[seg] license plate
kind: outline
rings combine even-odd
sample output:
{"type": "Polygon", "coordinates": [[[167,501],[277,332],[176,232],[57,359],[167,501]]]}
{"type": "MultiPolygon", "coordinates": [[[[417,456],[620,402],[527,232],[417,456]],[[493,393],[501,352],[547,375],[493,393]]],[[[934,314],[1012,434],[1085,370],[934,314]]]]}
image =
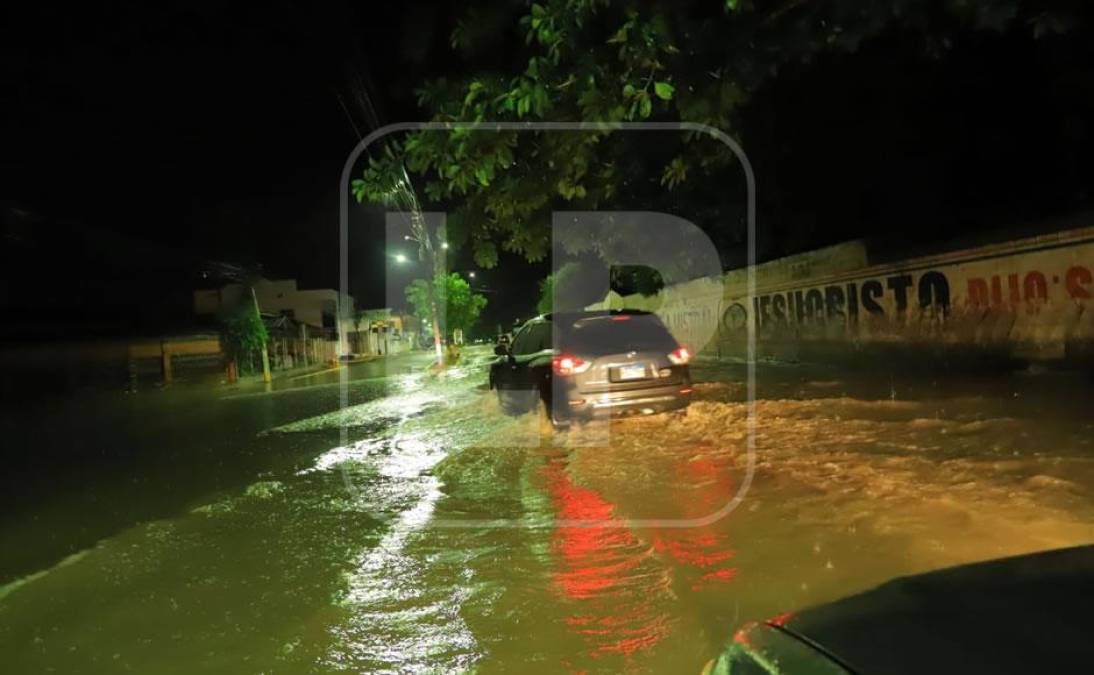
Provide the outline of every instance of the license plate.
{"type": "Polygon", "coordinates": [[[646,369],[645,365],[628,365],[619,367],[619,379],[623,380],[640,379],[645,378],[646,374],[646,369]]]}

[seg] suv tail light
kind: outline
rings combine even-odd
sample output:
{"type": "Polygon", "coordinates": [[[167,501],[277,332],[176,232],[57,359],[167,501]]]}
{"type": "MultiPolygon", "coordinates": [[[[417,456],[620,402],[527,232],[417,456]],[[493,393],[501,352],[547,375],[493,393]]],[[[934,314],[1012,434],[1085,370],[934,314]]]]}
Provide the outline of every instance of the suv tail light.
{"type": "Polygon", "coordinates": [[[689,350],[685,347],[679,347],[679,348],[668,354],[669,361],[675,365],[682,365],[686,364],[690,361],[691,357],[689,350]]]}
{"type": "Polygon", "coordinates": [[[591,367],[592,363],[569,354],[564,354],[554,357],[552,360],[553,371],[557,374],[565,376],[583,373],[591,367]]]}

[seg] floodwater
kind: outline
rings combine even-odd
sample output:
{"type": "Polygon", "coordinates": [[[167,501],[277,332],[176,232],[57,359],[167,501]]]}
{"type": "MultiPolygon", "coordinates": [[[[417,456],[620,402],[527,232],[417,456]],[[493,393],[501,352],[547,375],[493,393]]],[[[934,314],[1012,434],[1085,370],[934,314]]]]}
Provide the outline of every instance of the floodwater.
{"type": "Polygon", "coordinates": [[[487,353],[473,350],[464,365],[437,376],[426,371],[420,354],[352,368],[343,387],[334,375],[305,379],[275,390],[175,391],[36,404],[4,420],[5,437],[18,440],[0,532],[0,652],[5,672],[522,672],[698,672],[739,625],[867,589],[894,577],[967,562],[1094,541],[1094,455],[1089,383],[1069,375],[1042,373],[946,380],[761,365],[755,405],[748,404],[740,365],[697,365],[697,396],[686,417],[630,418],[553,437],[538,415],[504,418],[484,384],[487,353]],[[724,518],[715,516],[747,485],[747,493],[724,518]]]}

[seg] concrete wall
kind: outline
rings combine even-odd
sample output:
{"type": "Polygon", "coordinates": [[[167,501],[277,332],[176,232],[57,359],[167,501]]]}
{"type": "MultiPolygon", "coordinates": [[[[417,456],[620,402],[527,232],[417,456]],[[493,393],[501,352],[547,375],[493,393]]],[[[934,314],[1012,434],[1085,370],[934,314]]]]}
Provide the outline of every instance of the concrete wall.
{"type": "Polygon", "coordinates": [[[719,281],[697,280],[666,289],[653,297],[611,295],[600,306],[641,308],[658,312],[681,341],[709,354],[744,357],[749,329],[755,329],[759,357],[822,360],[856,356],[875,351],[897,354],[979,354],[1026,360],[1090,359],[1094,335],[1094,312],[1089,311],[1094,286],[1094,228],[1083,228],[882,265],[871,265],[865,247],[858,241],[759,265],[755,269],[755,293],[749,293],[747,270],[733,270],[719,281]]]}

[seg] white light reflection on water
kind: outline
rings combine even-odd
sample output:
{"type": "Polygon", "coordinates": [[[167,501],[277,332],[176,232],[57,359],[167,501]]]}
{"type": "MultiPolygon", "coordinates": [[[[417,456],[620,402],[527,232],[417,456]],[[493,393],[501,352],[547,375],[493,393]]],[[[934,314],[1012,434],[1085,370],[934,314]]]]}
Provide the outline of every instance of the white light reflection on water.
{"type": "Polygon", "coordinates": [[[341,470],[361,509],[382,515],[388,527],[378,543],[360,552],[351,572],[346,575],[340,605],[346,612],[344,621],[331,627],[332,647],[321,660],[326,667],[374,672],[406,672],[408,668],[453,671],[470,668],[480,652],[471,631],[459,614],[468,594],[467,585],[439,587],[428,578],[429,562],[407,551],[408,542],[432,521],[437,501],[442,497],[441,482],[431,471],[453,448],[460,433],[479,433],[482,427],[444,424],[444,412],[476,395],[472,389],[477,383],[467,369],[453,368],[433,378],[419,373],[399,376],[393,396],[303,421],[280,430],[285,431],[364,425],[384,417],[392,422],[382,435],[327,450],[304,473],[341,470]],[[420,414],[430,410],[440,414],[424,420],[420,414]],[[365,478],[357,475],[366,466],[365,478]]]}
{"type": "MultiPolygon", "coordinates": [[[[440,481],[429,472],[445,455],[442,449],[419,438],[403,436],[392,440],[390,454],[373,454],[379,474],[394,480],[386,484],[383,499],[414,503],[411,507],[398,513],[378,545],[363,552],[346,580],[346,591],[341,604],[349,610],[347,623],[334,628],[335,646],[326,658],[331,664],[367,666],[370,672],[403,672],[410,665],[438,667],[438,654],[447,654],[451,660],[445,665],[448,670],[468,667],[474,658],[476,641],[459,615],[464,599],[460,590],[450,594],[436,592],[423,573],[427,567],[421,560],[405,552],[408,540],[431,521],[437,501],[441,498],[440,481]]],[[[374,495],[366,491],[361,496],[367,500],[374,495]]],[[[373,510],[380,504],[368,504],[373,510]]]]}
{"type": "Polygon", "coordinates": [[[292,432],[309,431],[345,427],[359,427],[387,420],[400,423],[408,418],[421,414],[432,408],[443,404],[446,400],[438,393],[423,391],[412,391],[404,394],[397,394],[365,403],[348,407],[274,428],[271,432],[292,432]]]}

